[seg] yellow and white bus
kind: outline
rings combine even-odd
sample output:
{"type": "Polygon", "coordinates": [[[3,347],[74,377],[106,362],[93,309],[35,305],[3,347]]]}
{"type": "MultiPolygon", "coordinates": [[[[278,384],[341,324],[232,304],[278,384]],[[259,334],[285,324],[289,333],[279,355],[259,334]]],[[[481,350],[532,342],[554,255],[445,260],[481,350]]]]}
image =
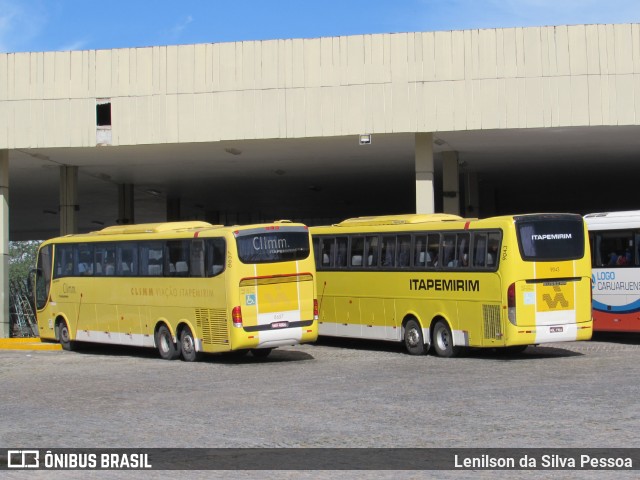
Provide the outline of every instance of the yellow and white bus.
{"type": "Polygon", "coordinates": [[[352,218],[331,226],[311,227],[316,262],[320,318],[319,335],[399,341],[403,342],[410,354],[425,354],[432,344],[435,354],[445,357],[457,356],[462,347],[504,347],[511,351],[520,351],[533,344],[590,339],[592,334],[591,299],[591,269],[586,229],[581,216],[570,214],[532,214],[479,219],[468,219],[446,214],[411,214],[405,215],[352,218]]]}
{"type": "Polygon", "coordinates": [[[250,351],[257,357],[266,357],[274,347],[315,341],[317,337],[317,303],[314,265],[308,228],[304,225],[284,221],[267,224],[226,227],[198,221],[114,226],[88,234],[70,235],[45,241],[37,253],[35,298],[40,338],[59,341],[65,349],[71,349],[75,342],[92,342],[157,348],[162,359],[174,359],[180,356],[186,361],[196,360],[202,353],[250,351]]]}

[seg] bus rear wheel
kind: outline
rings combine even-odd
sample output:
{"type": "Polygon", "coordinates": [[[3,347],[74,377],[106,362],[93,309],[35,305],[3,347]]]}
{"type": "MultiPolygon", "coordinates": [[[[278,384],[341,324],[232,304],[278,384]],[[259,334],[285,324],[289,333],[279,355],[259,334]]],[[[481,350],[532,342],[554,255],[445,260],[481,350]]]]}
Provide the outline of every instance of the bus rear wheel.
{"type": "Polygon", "coordinates": [[[184,327],[180,335],[180,353],[184,361],[190,362],[198,360],[201,356],[200,353],[196,349],[196,343],[193,335],[189,327],[184,327]]]}
{"type": "Polygon", "coordinates": [[[446,357],[448,358],[457,356],[460,352],[462,348],[453,346],[453,339],[451,330],[445,320],[438,320],[433,327],[433,344],[436,354],[441,357],[446,357]]]}
{"type": "Polygon", "coordinates": [[[157,331],[155,335],[155,342],[159,353],[161,357],[166,360],[172,360],[176,359],[180,355],[180,351],[174,342],[171,334],[168,328],[163,324],[157,331]]]}
{"type": "Polygon", "coordinates": [[[70,338],[70,334],[69,329],[66,322],[64,320],[59,322],[58,327],[58,338],[61,345],[63,349],[69,351],[73,350],[73,343],[70,338]]]}
{"type": "Polygon", "coordinates": [[[418,321],[414,319],[407,320],[404,330],[404,345],[410,355],[422,355],[426,353],[422,329],[418,321]]]}

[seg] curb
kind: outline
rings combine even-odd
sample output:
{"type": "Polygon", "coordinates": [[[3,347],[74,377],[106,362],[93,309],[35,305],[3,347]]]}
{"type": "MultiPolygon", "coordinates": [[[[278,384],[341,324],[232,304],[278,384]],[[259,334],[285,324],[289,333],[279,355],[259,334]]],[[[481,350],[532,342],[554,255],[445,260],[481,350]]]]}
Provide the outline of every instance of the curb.
{"type": "Polygon", "coordinates": [[[55,351],[62,350],[62,346],[57,343],[42,342],[39,338],[0,338],[0,350],[27,350],[50,351],[55,351]]]}

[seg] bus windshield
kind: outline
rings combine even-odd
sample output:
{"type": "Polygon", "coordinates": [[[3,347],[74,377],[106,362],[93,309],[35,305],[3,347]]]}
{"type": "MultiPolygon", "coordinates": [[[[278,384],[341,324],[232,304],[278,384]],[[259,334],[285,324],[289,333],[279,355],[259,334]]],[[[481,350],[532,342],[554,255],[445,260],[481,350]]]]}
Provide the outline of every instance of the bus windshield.
{"type": "Polygon", "coordinates": [[[308,232],[306,229],[279,229],[266,232],[263,229],[259,231],[242,231],[237,233],[236,238],[239,258],[242,263],[273,263],[302,260],[308,258],[310,254],[310,248],[308,232]]]}
{"type": "Polygon", "coordinates": [[[528,261],[559,261],[576,260],[583,257],[585,240],[583,223],[581,217],[577,215],[542,215],[538,216],[515,217],[518,244],[523,260],[528,261]]]}

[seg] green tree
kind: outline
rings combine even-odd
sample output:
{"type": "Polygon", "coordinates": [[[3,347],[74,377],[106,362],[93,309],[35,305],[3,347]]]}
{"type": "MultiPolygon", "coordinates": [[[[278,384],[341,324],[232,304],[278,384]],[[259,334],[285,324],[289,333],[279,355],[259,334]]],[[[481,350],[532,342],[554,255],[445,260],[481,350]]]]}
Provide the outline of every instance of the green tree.
{"type": "Polygon", "coordinates": [[[28,277],[30,270],[35,268],[36,262],[37,251],[41,241],[32,240],[30,241],[9,241],[9,278],[10,282],[24,282],[28,277]]]}

